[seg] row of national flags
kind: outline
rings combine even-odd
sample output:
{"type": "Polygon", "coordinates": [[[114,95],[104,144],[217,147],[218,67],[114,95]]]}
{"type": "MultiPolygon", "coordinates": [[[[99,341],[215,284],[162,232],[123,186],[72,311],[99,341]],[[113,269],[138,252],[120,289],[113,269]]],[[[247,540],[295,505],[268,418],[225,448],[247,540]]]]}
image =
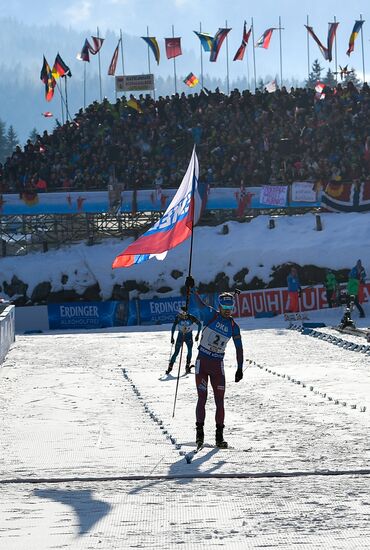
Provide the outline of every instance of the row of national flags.
{"type": "MultiPolygon", "coordinates": [[[[51,101],[58,78],[73,75],[58,53],[52,69],[44,57],[40,77],[45,86],[45,97],[47,101],[51,101]]],[[[219,28],[214,36],[204,32],[193,31],[200,41],[201,47],[204,52],[209,52],[211,62],[216,62],[223,43],[232,28],[219,28]]],[[[335,22],[329,22],[326,44],[321,41],[311,26],[305,25],[307,32],[317,44],[325,60],[332,61],[332,49],[339,23],[335,22]]],[[[105,39],[98,36],[92,36],[90,41],[86,38],[81,50],[77,55],[77,59],[86,62],[90,62],[90,55],[99,54],[105,39]]],[[[167,59],[174,59],[182,54],[181,37],[165,38],[165,49],[167,59]]],[[[244,20],[243,32],[241,44],[233,57],[233,61],[242,61],[252,32],[252,27],[248,29],[244,20]]],[[[155,36],[143,36],[142,38],[152,53],[156,62],[159,66],[161,54],[159,44],[155,36]]],[[[255,44],[256,48],[268,49],[274,30],[279,30],[275,27],[270,27],[264,31],[255,44]]],[[[354,50],[355,42],[365,20],[356,20],[349,39],[347,53],[348,57],[354,50]]],[[[120,45],[122,48],[122,39],[120,38],[113,54],[108,70],[108,75],[114,76],[116,71],[120,45]]],[[[184,81],[189,87],[193,87],[200,81],[191,72],[184,81]]]]}

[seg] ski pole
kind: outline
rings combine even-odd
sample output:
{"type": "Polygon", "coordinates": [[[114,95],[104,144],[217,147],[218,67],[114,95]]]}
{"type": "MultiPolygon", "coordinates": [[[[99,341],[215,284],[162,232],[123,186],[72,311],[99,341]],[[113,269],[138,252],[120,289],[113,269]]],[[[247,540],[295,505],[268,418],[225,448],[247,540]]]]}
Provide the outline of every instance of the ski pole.
{"type": "Polygon", "coordinates": [[[176,387],[174,401],[173,409],[173,413],[172,418],[174,418],[175,414],[175,409],[176,405],[177,397],[179,382],[180,372],[182,359],[184,343],[184,335],[182,335],[182,341],[180,355],[178,370],[177,377],[176,387]]]}

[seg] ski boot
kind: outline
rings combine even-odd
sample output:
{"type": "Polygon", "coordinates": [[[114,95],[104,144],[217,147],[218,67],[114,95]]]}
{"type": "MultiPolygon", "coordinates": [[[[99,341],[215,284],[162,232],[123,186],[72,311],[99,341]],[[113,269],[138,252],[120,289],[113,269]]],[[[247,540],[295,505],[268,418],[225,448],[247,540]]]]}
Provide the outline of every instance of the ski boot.
{"type": "Polygon", "coordinates": [[[190,365],[190,363],[187,363],[185,367],[185,373],[187,374],[191,374],[191,369],[193,365],[190,365]]]}
{"type": "Polygon", "coordinates": [[[168,368],[165,372],[166,375],[169,375],[171,372],[173,368],[173,364],[171,363],[170,362],[168,368]]]}
{"type": "Polygon", "coordinates": [[[216,436],[215,434],[216,442],[216,446],[219,448],[224,449],[228,448],[228,443],[224,440],[223,435],[223,433],[224,425],[222,425],[216,424],[216,436]]]}
{"type": "Polygon", "coordinates": [[[196,444],[197,448],[200,448],[204,443],[204,423],[196,422],[196,444]]]}

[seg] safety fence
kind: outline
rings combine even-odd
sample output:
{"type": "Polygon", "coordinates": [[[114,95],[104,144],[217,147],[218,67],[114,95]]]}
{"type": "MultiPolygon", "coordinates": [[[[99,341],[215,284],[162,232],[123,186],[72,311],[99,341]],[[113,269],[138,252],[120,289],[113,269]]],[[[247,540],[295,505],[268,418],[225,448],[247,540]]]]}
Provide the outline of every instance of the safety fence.
{"type": "Polygon", "coordinates": [[[12,343],[14,342],[15,338],[15,306],[10,305],[0,309],[0,364],[2,363],[6,356],[12,343]]]}

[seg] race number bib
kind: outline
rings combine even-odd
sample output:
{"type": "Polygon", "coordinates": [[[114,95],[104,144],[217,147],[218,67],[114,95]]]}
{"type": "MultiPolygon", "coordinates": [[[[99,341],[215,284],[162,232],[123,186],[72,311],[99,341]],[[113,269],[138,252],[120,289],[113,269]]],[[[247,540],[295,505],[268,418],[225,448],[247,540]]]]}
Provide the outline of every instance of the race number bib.
{"type": "Polygon", "coordinates": [[[208,327],[206,327],[203,331],[201,340],[200,345],[204,348],[208,350],[213,353],[223,353],[229,338],[216,332],[208,327]]]}

